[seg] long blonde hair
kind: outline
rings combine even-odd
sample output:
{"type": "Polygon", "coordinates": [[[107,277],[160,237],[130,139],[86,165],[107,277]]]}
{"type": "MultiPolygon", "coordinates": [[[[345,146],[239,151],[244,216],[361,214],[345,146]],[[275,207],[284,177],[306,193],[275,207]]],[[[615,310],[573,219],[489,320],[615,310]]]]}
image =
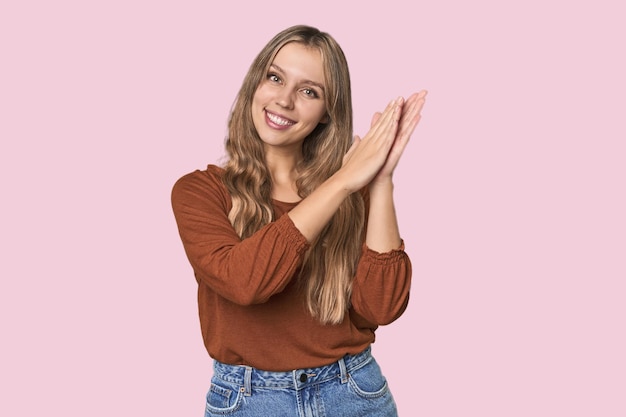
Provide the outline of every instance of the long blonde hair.
{"type": "MultiPolygon", "coordinates": [[[[349,148],[352,140],[352,110],[350,80],[347,62],[343,51],[331,36],[312,27],[299,25],[287,29],[277,34],[261,51],[253,62],[244,80],[232,110],[228,125],[226,148],[229,158],[225,166],[224,182],[232,198],[233,206],[228,218],[242,239],[248,237],[265,225],[274,220],[271,195],[272,183],[265,159],[263,144],[254,127],[251,111],[252,98],[279,50],[287,43],[296,42],[319,50],[322,57],[325,81],[325,100],[328,122],[317,126],[303,142],[303,158],[297,166],[298,177],[296,183],[299,196],[303,199],[341,167],[343,157],[349,148]]],[[[302,265],[300,275],[310,313],[324,324],[338,324],[342,321],[349,306],[352,282],[361,252],[364,220],[364,203],[360,193],[354,193],[343,202],[326,227],[312,244],[302,265]]]]}

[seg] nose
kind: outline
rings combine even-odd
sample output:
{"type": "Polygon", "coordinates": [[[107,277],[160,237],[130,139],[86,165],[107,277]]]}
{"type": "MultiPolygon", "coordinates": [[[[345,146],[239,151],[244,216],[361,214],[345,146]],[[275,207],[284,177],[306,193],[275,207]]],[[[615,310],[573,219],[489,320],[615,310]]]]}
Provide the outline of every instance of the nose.
{"type": "Polygon", "coordinates": [[[282,88],[278,93],[276,99],[276,104],[284,108],[290,109],[293,108],[294,100],[292,93],[288,88],[282,88]]]}

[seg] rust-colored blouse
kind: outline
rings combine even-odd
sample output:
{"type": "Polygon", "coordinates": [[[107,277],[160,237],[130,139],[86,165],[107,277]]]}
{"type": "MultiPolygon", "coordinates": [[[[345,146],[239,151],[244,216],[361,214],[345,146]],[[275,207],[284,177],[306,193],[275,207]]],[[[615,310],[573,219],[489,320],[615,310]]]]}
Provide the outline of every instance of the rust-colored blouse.
{"type": "Polygon", "coordinates": [[[404,312],[408,303],[411,275],[411,263],[403,248],[385,253],[378,253],[364,246],[353,284],[351,307],[343,322],[337,325],[323,325],[311,316],[307,309],[303,292],[295,281],[302,278],[297,273],[309,245],[286,213],[298,204],[274,201],[275,221],[265,226],[249,238],[241,240],[229,222],[228,215],[232,205],[230,196],[221,179],[223,169],[210,164],[205,172],[198,170],[184,176],[175,183],[172,194],[172,204],[182,242],[198,283],[198,300],[201,329],[204,342],[210,356],[223,363],[250,366],[267,371],[282,371],[321,366],[334,362],[346,354],[359,353],[374,341],[377,326],[392,322],[404,312]]]}

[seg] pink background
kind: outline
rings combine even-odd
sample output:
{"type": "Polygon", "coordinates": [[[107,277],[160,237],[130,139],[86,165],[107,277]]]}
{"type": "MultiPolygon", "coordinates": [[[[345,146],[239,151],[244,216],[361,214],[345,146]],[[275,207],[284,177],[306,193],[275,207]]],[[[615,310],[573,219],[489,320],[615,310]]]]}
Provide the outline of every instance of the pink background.
{"type": "Polygon", "coordinates": [[[208,1],[58,1],[4,1],[0,7],[0,171],[2,260],[0,264],[1,384],[0,416],[201,416],[212,365],[202,345],[196,311],[195,282],[179,241],[169,202],[170,187],[179,176],[220,160],[228,111],[252,58],[275,32],[299,22],[314,25],[334,35],[346,52],[352,71],[357,133],[365,133],[371,114],[392,98],[424,88],[430,90],[422,120],[398,170],[396,192],[401,229],[415,268],[411,302],[403,318],[379,331],[375,351],[392,387],[402,416],[626,416],[626,188],[624,14],[619,1],[380,1],[348,6],[339,1],[212,2],[208,1]]]}

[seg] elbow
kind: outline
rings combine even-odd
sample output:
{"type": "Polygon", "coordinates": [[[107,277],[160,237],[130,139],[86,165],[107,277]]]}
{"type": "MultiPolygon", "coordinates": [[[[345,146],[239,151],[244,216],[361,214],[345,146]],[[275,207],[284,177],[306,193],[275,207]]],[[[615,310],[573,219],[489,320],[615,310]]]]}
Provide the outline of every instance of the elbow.
{"type": "Polygon", "coordinates": [[[404,299],[404,300],[399,301],[393,306],[385,311],[381,311],[377,316],[377,323],[382,326],[383,325],[387,325],[392,323],[400,317],[405,311],[408,305],[409,298],[408,293],[404,299]]]}
{"type": "Polygon", "coordinates": [[[268,301],[269,297],[253,292],[249,292],[245,291],[239,292],[235,291],[225,298],[234,303],[240,306],[247,307],[259,304],[262,304],[268,301]]]}
{"type": "Polygon", "coordinates": [[[370,322],[379,326],[387,325],[392,323],[402,315],[408,306],[409,297],[407,293],[402,299],[399,299],[394,302],[378,302],[360,303],[359,314],[365,318],[370,322]]]}
{"type": "Polygon", "coordinates": [[[204,286],[217,296],[222,298],[234,304],[241,306],[250,306],[264,303],[268,301],[272,294],[264,292],[261,288],[254,286],[247,282],[239,282],[231,280],[217,279],[213,274],[202,273],[196,269],[195,274],[198,284],[204,286]]]}

